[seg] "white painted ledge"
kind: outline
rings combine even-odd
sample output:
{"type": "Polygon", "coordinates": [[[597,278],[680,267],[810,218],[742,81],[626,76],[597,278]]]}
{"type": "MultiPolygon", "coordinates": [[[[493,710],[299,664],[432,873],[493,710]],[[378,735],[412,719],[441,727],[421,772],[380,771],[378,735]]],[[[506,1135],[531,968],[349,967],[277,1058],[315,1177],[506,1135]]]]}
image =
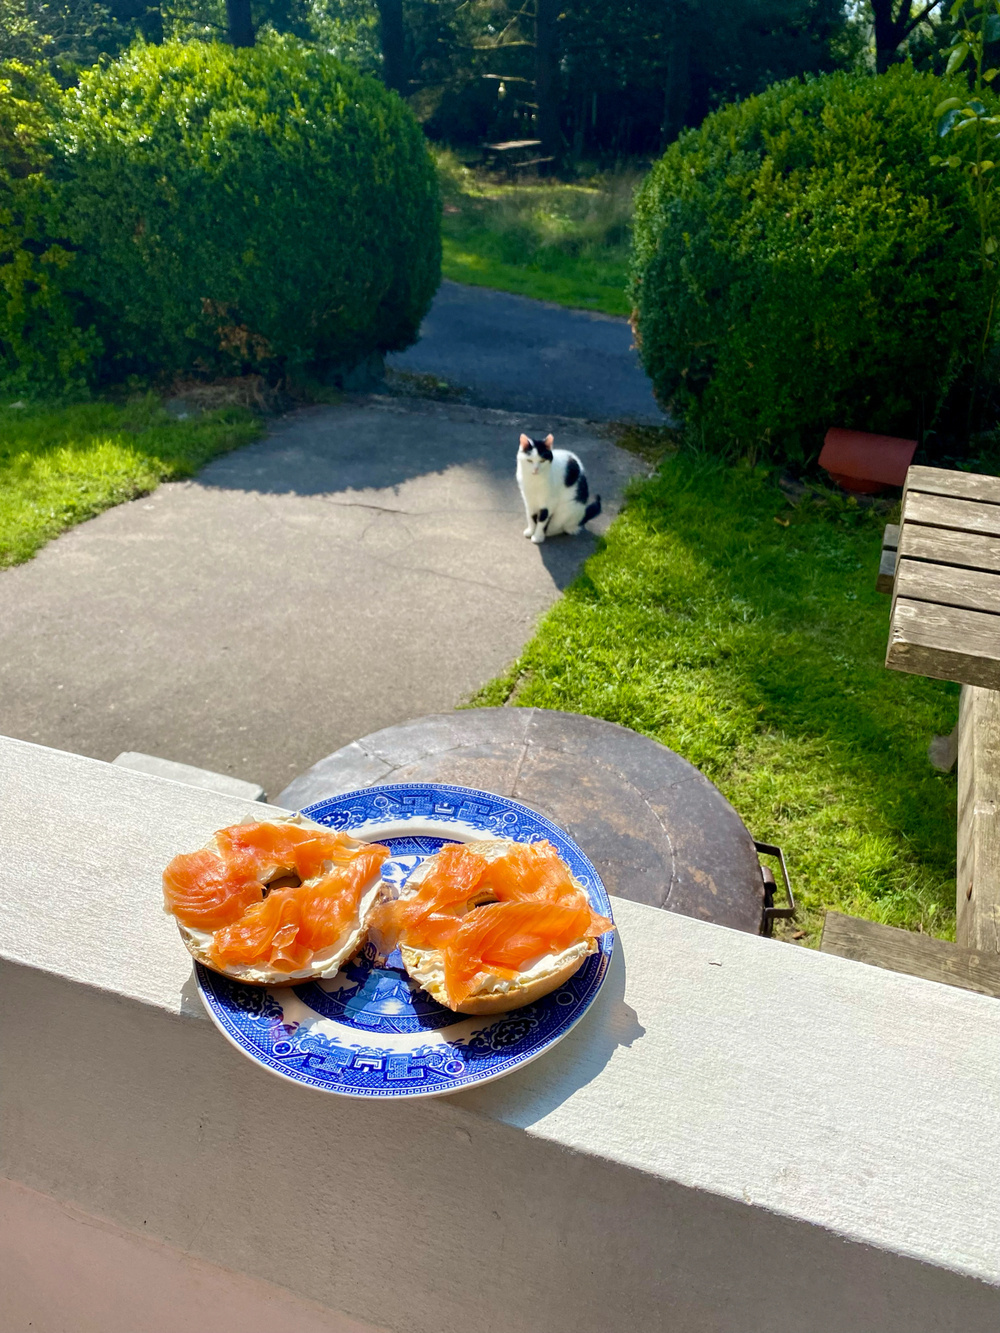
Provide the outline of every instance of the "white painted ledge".
{"type": "MultiPolygon", "coordinates": [[[[376,1107],[295,1087],[252,1066],[202,1016],[187,957],[160,906],[160,870],[175,851],[200,845],[215,828],[263,807],[0,737],[0,921],[3,1057],[2,1173],[13,1182],[100,1220],[166,1246],[180,1264],[209,1264],[247,1281],[273,1284],[337,1317],[404,1333],[597,1333],[668,1328],[674,1333],[990,1333],[1000,1325],[1000,1008],[995,1000],[616,900],[621,943],[608,982],[589,1016],[554,1052],[493,1086],[440,1099],[376,1107]]],[[[23,1264],[0,1263],[30,1288],[23,1264]]]]}

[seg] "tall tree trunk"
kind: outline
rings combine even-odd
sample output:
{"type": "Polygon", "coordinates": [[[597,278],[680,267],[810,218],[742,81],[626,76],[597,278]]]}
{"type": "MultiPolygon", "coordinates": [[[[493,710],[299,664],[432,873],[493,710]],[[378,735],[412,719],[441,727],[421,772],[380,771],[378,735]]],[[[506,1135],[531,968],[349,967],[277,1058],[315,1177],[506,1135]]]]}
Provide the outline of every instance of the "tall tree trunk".
{"type": "Polygon", "coordinates": [[[541,156],[555,158],[557,163],[562,155],[563,146],[559,120],[558,57],[558,35],[557,24],[560,5],[558,0],[536,0],[535,35],[535,94],[538,137],[541,141],[541,156]]]}
{"type": "Polygon", "coordinates": [[[893,0],[870,0],[873,19],[873,26],[876,50],[876,73],[884,73],[894,61],[899,47],[914,26],[911,16],[912,5],[911,0],[900,0],[898,14],[893,17],[893,0]]]}
{"type": "Polygon", "coordinates": [[[140,17],[138,27],[145,41],[149,44],[158,45],[163,44],[164,38],[164,28],[162,12],[158,6],[149,6],[140,17]]]}
{"type": "Polygon", "coordinates": [[[664,111],[661,132],[662,144],[664,148],[675,139],[685,126],[691,98],[690,60],[691,54],[690,18],[684,7],[678,6],[673,36],[669,51],[666,73],[666,86],[664,92],[664,111]]]}
{"type": "Polygon", "coordinates": [[[252,47],[255,43],[255,38],[250,5],[250,0],[226,0],[228,31],[229,40],[233,47],[252,47]]]}
{"type": "Polygon", "coordinates": [[[403,18],[402,0],[377,0],[380,17],[380,30],[383,61],[383,80],[387,87],[405,96],[408,90],[405,51],[405,38],[403,18]]]}

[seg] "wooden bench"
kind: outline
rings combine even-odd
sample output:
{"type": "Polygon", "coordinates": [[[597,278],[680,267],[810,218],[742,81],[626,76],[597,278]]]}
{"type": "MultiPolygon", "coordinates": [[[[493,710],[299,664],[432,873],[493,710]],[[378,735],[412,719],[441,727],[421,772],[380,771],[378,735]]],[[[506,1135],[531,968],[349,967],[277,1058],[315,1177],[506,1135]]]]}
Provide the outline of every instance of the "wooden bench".
{"type": "Polygon", "coordinates": [[[889,668],[990,689],[1000,688],[1000,478],[914,466],[908,472],[904,491],[892,596],[893,600],[886,664],[889,668]]]}
{"type": "Polygon", "coordinates": [[[997,984],[992,965],[984,971],[984,962],[1000,958],[1000,586],[1000,478],[919,466],[907,472],[900,524],[886,526],[876,588],[893,596],[886,667],[962,683],[958,725],[951,738],[935,738],[930,754],[937,767],[947,769],[957,747],[958,775],[956,945],[833,913],[828,914],[821,949],[864,961],[1000,995],[1000,990],[972,984],[972,978],[989,976],[989,987],[997,984]]]}

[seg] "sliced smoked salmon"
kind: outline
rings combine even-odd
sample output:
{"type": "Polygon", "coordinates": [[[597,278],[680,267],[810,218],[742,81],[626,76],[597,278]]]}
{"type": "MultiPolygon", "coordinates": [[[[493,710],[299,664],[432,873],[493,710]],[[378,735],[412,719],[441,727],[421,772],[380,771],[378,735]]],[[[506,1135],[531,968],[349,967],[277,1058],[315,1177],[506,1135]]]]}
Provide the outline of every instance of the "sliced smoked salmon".
{"type": "Polygon", "coordinates": [[[279,982],[284,976],[308,973],[314,956],[335,953],[330,965],[336,965],[341,947],[353,951],[363,942],[362,904],[370,905],[377,891],[381,865],[390,852],[384,845],[360,843],[343,834],[294,819],[252,822],[220,829],[202,851],[177,855],[163,874],[164,908],[175,916],[190,951],[210,966],[245,980],[279,982]],[[207,943],[197,931],[212,935],[207,943]]]}
{"type": "MultiPolygon", "coordinates": [[[[596,946],[591,942],[614,926],[611,920],[592,911],[588,899],[550,842],[525,844],[496,840],[463,846],[450,845],[426,860],[416,873],[413,891],[376,907],[371,923],[379,942],[387,952],[398,944],[412,976],[426,984],[420,970],[435,959],[443,972],[442,1001],[456,1009],[497,979],[529,984],[524,972],[550,959],[554,986],[567,967],[570,974],[596,946]]],[[[490,1008],[466,1009],[470,1012],[500,1012],[510,986],[490,1008]]]]}
{"type": "Polygon", "coordinates": [[[205,850],[176,856],[167,866],[163,878],[165,906],[183,923],[200,930],[213,930],[237,920],[249,906],[263,899],[264,885],[248,866],[227,863],[216,852],[205,850]]]}

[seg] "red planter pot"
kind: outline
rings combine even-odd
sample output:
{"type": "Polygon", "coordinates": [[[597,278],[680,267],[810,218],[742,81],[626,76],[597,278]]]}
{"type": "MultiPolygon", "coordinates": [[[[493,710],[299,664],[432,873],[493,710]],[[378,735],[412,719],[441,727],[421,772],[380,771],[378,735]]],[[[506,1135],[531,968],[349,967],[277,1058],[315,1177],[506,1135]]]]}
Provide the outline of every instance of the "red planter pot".
{"type": "Polygon", "coordinates": [[[844,490],[861,494],[876,494],[890,487],[901,487],[917,447],[916,441],[832,427],[827,433],[818,462],[844,490]]]}

